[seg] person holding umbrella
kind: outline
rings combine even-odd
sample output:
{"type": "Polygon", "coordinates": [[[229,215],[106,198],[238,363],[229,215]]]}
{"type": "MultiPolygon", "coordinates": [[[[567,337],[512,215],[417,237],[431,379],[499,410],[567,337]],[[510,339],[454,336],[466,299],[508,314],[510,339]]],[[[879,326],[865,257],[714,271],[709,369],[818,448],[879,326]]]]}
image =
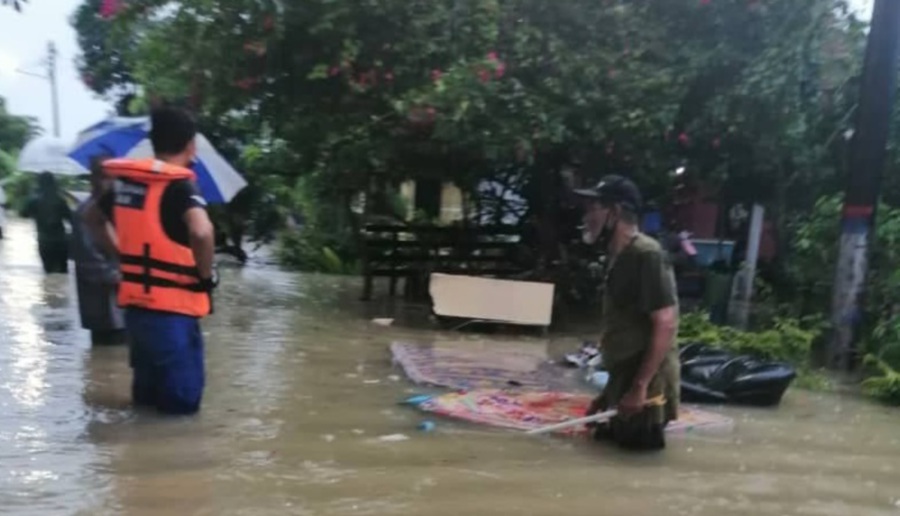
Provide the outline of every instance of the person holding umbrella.
{"type": "Polygon", "coordinates": [[[654,450],[665,447],[664,430],[669,421],[677,419],[680,383],[676,338],[678,322],[678,304],[674,276],[666,255],[658,242],[640,232],[638,224],[642,201],[641,193],[633,182],[621,176],[606,176],[595,188],[575,191],[584,201],[585,207],[583,239],[585,243],[599,246],[609,254],[604,283],[601,346],[604,365],[609,373],[609,380],[601,395],[592,404],[587,415],[616,408],[618,413],[611,421],[598,427],[596,433],[597,438],[610,438],[620,446],[631,449],[654,450]]]}
{"type": "Polygon", "coordinates": [[[34,219],[37,231],[39,253],[45,273],[50,274],[57,273],[66,274],[68,270],[68,237],[64,223],[72,223],[72,213],[58,186],[56,179],[51,172],[43,172],[38,177],[37,190],[26,202],[20,212],[20,216],[34,219]]]}
{"type": "Polygon", "coordinates": [[[184,415],[197,413],[200,409],[205,381],[203,341],[199,320],[212,312],[212,292],[217,283],[213,271],[214,229],[206,210],[206,203],[195,183],[196,174],[189,168],[197,155],[196,125],[192,117],[182,110],[170,107],[159,107],[152,112],[149,136],[155,158],[144,159],[116,159],[104,161],[105,174],[116,180],[114,189],[105,193],[86,210],[86,220],[91,230],[109,254],[119,256],[121,279],[118,294],[118,304],[126,309],[125,319],[130,345],[130,361],[133,371],[132,394],[135,405],[152,407],[165,414],[184,415]]]}

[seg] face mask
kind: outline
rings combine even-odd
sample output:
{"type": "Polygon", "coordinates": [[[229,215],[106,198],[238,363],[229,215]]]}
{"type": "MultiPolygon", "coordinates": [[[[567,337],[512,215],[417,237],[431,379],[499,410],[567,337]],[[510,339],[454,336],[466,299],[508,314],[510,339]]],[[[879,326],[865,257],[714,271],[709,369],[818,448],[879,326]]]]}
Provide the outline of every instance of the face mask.
{"type": "Polygon", "coordinates": [[[600,246],[603,249],[607,249],[612,239],[617,221],[610,213],[607,217],[606,221],[596,239],[596,244],[600,246]]]}
{"type": "Polygon", "coordinates": [[[608,213],[599,233],[595,235],[586,224],[582,232],[582,240],[585,244],[590,245],[596,244],[605,249],[609,244],[612,238],[617,220],[612,215],[612,213],[608,213]]]}

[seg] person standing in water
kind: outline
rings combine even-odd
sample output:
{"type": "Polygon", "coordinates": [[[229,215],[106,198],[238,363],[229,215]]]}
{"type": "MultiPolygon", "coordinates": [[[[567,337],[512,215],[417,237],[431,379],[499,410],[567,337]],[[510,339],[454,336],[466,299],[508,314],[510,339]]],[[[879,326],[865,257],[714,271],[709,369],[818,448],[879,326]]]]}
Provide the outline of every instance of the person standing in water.
{"type": "Polygon", "coordinates": [[[20,213],[22,217],[31,218],[35,220],[37,231],[39,252],[45,273],[68,273],[68,237],[64,223],[72,221],[72,213],[67,203],[60,192],[55,177],[49,172],[42,172],[38,178],[37,191],[26,203],[20,213]]]}
{"type": "Polygon", "coordinates": [[[118,294],[118,303],[126,309],[125,318],[130,347],[130,361],[133,371],[132,394],[134,405],[152,407],[163,414],[184,415],[197,413],[200,409],[205,381],[203,341],[199,320],[212,312],[212,292],[217,283],[213,276],[214,229],[206,210],[206,204],[196,187],[194,173],[188,168],[196,155],[196,124],[190,115],[176,108],[162,107],[152,112],[150,138],[156,159],[119,159],[104,161],[104,173],[115,180],[114,190],[104,194],[86,210],[90,228],[109,254],[119,256],[121,279],[118,294]]]}
{"type": "Polygon", "coordinates": [[[86,211],[109,187],[109,180],[103,177],[102,163],[109,156],[97,156],[92,160],[90,177],[91,195],[78,206],[73,221],[73,259],[75,263],[76,282],[82,327],[90,331],[92,343],[96,345],[117,345],[126,343],[124,313],[117,305],[117,289],[120,277],[119,266],[115,256],[110,256],[102,252],[91,232],[85,228],[86,211]]]}
{"type": "Polygon", "coordinates": [[[583,238],[586,243],[601,246],[609,255],[604,286],[601,343],[603,362],[610,375],[609,381],[601,395],[592,403],[587,415],[615,408],[619,412],[610,422],[597,427],[595,437],[610,439],[622,447],[630,449],[657,450],[665,447],[664,430],[668,422],[678,418],[680,370],[675,342],[678,323],[678,303],[673,272],[665,252],[656,241],[640,232],[638,226],[642,197],[634,183],[622,176],[607,176],[593,189],[575,191],[585,202],[584,228],[583,238]]]}

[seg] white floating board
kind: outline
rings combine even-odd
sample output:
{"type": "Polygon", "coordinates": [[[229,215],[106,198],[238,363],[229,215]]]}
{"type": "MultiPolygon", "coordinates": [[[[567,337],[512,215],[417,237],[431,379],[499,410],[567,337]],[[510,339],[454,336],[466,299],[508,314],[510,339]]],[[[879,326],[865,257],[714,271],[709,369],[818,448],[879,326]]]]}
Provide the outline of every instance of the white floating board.
{"type": "Polygon", "coordinates": [[[555,285],[548,283],[517,281],[435,273],[431,275],[429,289],[434,305],[434,311],[438,316],[454,317],[531,326],[547,326],[551,324],[554,293],[555,285]]]}

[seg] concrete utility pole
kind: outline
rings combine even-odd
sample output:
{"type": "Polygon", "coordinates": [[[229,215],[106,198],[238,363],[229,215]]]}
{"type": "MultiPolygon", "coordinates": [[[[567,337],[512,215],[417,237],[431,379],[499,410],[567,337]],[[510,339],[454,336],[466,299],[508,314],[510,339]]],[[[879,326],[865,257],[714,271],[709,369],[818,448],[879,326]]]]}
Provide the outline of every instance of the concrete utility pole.
{"type": "Polygon", "coordinates": [[[858,360],[855,344],[855,333],[861,318],[860,300],[864,290],[867,271],[869,246],[875,223],[875,211],[879,197],[881,176],[885,164],[887,143],[894,97],[900,44],[900,0],[876,0],[867,44],[855,130],[851,144],[849,160],[849,180],[842,217],[838,260],[834,284],[831,321],[834,327],[828,351],[829,367],[846,371],[852,369],[858,360]]]}
{"type": "Polygon", "coordinates": [[[46,75],[31,72],[21,69],[15,70],[21,74],[49,81],[51,89],[51,107],[53,123],[53,130],[54,136],[58,138],[60,134],[59,105],[57,82],[57,73],[56,73],[58,54],[55,43],[51,41],[48,45],[48,54],[45,62],[46,68],[46,75]]]}
{"type": "Polygon", "coordinates": [[[55,137],[60,138],[59,106],[57,82],[57,75],[56,71],[58,54],[55,43],[51,41],[48,45],[47,69],[47,76],[51,87],[52,105],[53,127],[55,137]]]}
{"type": "Polygon", "coordinates": [[[761,204],[753,204],[748,235],[747,248],[744,263],[734,282],[729,316],[731,324],[745,331],[749,325],[753,293],[764,220],[765,210],[761,204]]]}

